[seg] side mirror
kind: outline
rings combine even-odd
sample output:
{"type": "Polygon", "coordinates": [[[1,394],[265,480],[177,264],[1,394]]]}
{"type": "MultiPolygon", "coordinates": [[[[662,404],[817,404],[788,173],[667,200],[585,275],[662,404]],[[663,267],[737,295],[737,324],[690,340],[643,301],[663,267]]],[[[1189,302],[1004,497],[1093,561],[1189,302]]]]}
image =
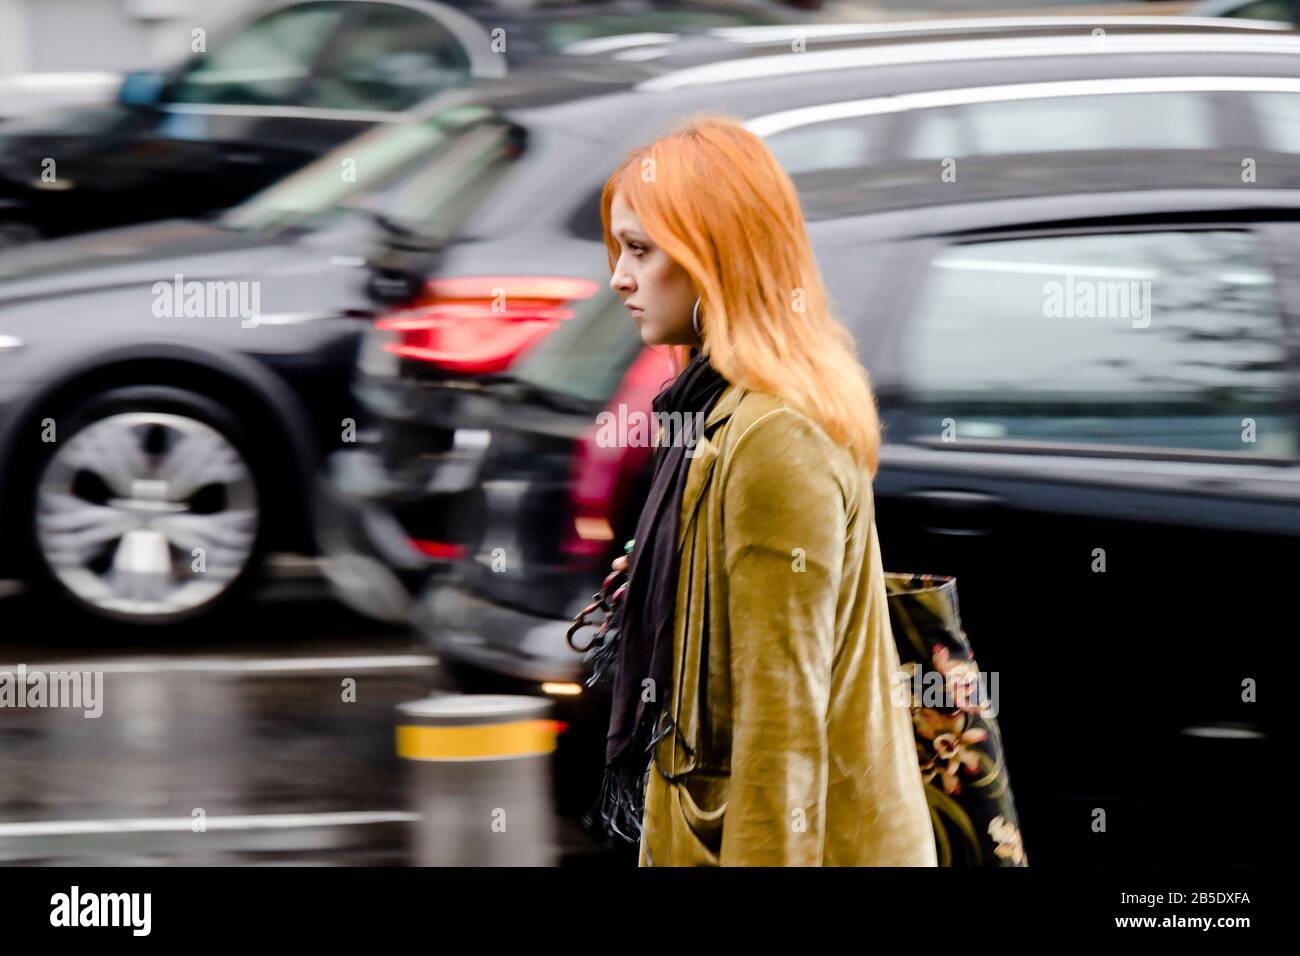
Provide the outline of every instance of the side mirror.
{"type": "Polygon", "coordinates": [[[165,82],[164,74],[156,71],[131,71],[125,75],[118,94],[118,102],[124,105],[140,107],[157,105],[161,100],[165,82]]]}

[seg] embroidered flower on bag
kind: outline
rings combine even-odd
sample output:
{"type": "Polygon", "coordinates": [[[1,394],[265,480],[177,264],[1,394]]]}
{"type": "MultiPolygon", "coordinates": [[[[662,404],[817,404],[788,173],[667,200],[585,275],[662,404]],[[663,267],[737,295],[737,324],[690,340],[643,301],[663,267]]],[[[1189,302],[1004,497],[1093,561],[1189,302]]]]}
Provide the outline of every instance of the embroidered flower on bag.
{"type": "Polygon", "coordinates": [[[987,708],[987,702],[981,700],[981,691],[978,666],[974,660],[953,659],[948,649],[942,645],[935,645],[932,649],[932,657],[935,665],[944,677],[946,699],[953,701],[956,709],[974,712],[978,712],[987,708]]]}
{"type": "Polygon", "coordinates": [[[949,715],[926,708],[921,708],[914,712],[914,722],[917,732],[927,741],[931,752],[921,766],[925,782],[929,783],[936,775],[940,776],[945,792],[952,794],[960,793],[961,785],[957,775],[959,769],[963,766],[970,775],[979,769],[979,752],[973,746],[988,739],[988,732],[984,729],[967,727],[967,715],[962,712],[949,715]]]}
{"type": "Polygon", "coordinates": [[[1026,859],[1019,829],[999,815],[990,820],[988,831],[997,845],[994,852],[1000,859],[1010,859],[1017,865],[1025,865],[1026,859]]]}

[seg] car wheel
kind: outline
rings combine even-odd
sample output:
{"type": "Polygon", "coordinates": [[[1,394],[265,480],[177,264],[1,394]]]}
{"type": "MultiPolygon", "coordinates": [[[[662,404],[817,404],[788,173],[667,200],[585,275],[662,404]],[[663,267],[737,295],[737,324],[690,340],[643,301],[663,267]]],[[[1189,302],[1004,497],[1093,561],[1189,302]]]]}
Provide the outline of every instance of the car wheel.
{"type": "Polygon", "coordinates": [[[199,617],[212,611],[239,590],[259,562],[263,537],[263,493],[236,419],[218,405],[201,396],[173,389],[125,389],[100,395],[57,423],[69,427],[66,435],[58,434],[37,471],[32,509],[34,547],[54,587],[76,607],[97,617],[137,624],[168,624],[199,617]]]}

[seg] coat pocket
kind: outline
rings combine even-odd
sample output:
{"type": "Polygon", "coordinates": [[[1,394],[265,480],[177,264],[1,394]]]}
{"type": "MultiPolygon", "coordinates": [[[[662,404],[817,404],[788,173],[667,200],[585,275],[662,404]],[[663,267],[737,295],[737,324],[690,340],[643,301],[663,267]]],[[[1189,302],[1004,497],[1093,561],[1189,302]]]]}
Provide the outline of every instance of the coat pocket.
{"type": "Polygon", "coordinates": [[[728,775],[705,771],[698,771],[688,775],[685,779],[674,786],[682,816],[695,838],[714,855],[720,852],[728,781],[728,775]]]}

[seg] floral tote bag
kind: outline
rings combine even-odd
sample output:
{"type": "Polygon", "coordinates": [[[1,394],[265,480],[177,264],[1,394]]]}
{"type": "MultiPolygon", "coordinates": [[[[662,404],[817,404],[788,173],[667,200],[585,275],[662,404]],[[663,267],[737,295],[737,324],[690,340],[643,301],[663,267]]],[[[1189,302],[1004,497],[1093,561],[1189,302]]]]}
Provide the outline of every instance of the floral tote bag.
{"type": "Polygon", "coordinates": [[[901,665],[894,686],[896,702],[911,705],[917,751],[934,828],[940,867],[1027,866],[994,705],[985,674],[981,676],[970,644],[960,622],[956,581],[954,577],[886,572],[888,610],[901,665]]]}

